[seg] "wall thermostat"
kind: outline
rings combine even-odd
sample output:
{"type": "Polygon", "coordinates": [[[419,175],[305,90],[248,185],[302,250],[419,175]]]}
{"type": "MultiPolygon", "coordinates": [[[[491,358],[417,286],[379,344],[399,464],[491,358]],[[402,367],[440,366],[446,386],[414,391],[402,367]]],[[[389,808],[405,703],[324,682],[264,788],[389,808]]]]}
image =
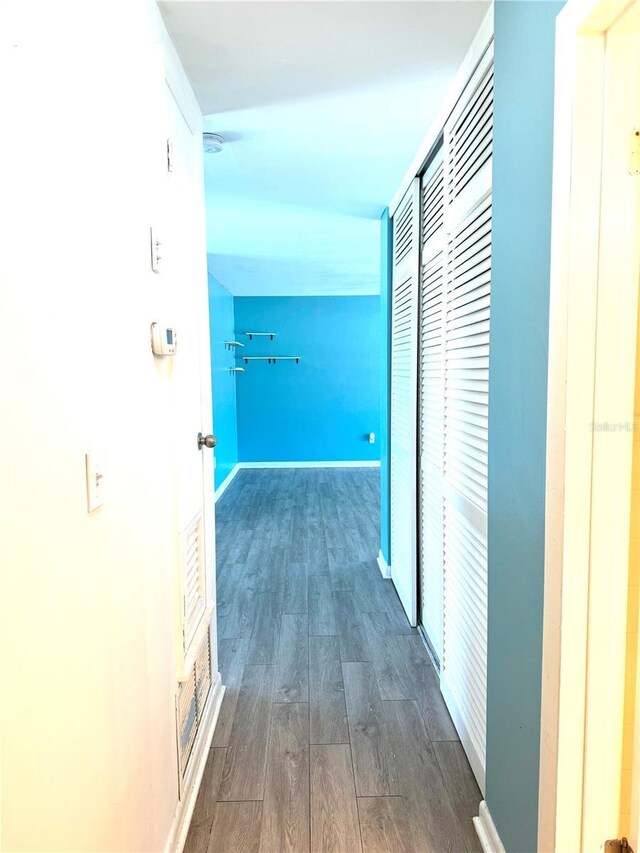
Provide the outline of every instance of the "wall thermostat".
{"type": "Polygon", "coordinates": [[[175,354],[177,338],[175,328],[165,326],[159,323],[155,322],[151,324],[151,344],[154,355],[159,356],[171,356],[175,354]]]}

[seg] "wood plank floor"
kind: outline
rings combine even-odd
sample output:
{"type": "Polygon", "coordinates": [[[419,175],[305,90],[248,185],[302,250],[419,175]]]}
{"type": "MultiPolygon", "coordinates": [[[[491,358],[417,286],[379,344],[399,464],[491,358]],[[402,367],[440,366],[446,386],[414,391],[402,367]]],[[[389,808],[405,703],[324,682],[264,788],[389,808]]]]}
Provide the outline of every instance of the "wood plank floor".
{"type": "Polygon", "coordinates": [[[436,675],[418,633],[409,627],[391,581],[382,579],[376,561],[379,544],[379,472],[375,469],[242,469],[217,504],[217,574],[219,661],[226,692],[185,849],[186,853],[459,853],[481,850],[472,825],[481,796],[441,696],[436,675]]]}

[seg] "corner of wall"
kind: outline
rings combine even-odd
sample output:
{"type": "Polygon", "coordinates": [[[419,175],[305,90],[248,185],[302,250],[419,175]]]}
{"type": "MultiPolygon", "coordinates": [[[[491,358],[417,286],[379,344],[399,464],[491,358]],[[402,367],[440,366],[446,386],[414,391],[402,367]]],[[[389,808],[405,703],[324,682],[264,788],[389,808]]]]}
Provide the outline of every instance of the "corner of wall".
{"type": "Polygon", "coordinates": [[[555,18],[563,4],[555,0],[496,1],[494,9],[495,20],[493,192],[493,229],[489,419],[489,554],[486,799],[495,825],[507,850],[532,851],[537,850],[538,796],[542,667],[547,371],[554,82],[555,18]]]}
{"type": "Polygon", "coordinates": [[[235,352],[226,348],[223,342],[235,339],[235,298],[216,278],[208,265],[208,280],[210,313],[211,365],[214,429],[218,442],[215,455],[216,465],[214,476],[216,490],[219,490],[229,477],[238,461],[237,394],[236,377],[227,370],[234,365],[235,352]]]}
{"type": "Polygon", "coordinates": [[[392,229],[389,209],[385,208],[381,216],[380,289],[381,355],[381,366],[380,409],[381,413],[380,436],[381,482],[381,541],[380,546],[381,554],[386,564],[390,564],[390,463],[389,445],[390,425],[390,350],[391,343],[390,322],[390,305],[392,229]]]}

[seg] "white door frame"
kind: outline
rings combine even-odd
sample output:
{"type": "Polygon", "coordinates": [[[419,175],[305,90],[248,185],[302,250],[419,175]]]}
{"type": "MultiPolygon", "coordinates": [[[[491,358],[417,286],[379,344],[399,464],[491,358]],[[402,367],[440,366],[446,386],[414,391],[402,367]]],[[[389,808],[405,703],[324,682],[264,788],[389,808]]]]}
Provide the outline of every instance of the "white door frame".
{"type": "Polygon", "coordinates": [[[620,136],[604,133],[605,33],[634,3],[627,0],[569,0],[557,22],[547,447],[545,574],[538,849],[543,851],[599,850],[607,838],[616,837],[619,819],[624,689],[632,448],[634,408],[638,286],[629,273],[639,263],[638,238],[619,211],[632,202],[640,179],[610,165],[625,155],[630,128],[620,136]],[[624,426],[608,430],[605,424],[624,426]]]}

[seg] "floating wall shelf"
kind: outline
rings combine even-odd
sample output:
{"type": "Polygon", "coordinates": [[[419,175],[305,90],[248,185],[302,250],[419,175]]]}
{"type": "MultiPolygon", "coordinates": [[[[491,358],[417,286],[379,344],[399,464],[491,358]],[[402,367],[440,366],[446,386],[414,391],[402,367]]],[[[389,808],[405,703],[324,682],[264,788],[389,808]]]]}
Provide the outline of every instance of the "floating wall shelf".
{"type": "Polygon", "coordinates": [[[241,357],[247,365],[249,361],[267,361],[274,364],[278,361],[287,360],[295,360],[297,364],[300,363],[300,356],[269,356],[255,357],[241,356],[241,357]]]}
{"type": "Polygon", "coordinates": [[[240,347],[243,348],[245,347],[245,344],[240,342],[234,341],[225,341],[225,347],[229,350],[240,347]]]}
{"type": "Polygon", "coordinates": [[[273,341],[277,333],[271,332],[250,332],[248,331],[244,333],[251,341],[255,337],[269,337],[273,341]]]}

